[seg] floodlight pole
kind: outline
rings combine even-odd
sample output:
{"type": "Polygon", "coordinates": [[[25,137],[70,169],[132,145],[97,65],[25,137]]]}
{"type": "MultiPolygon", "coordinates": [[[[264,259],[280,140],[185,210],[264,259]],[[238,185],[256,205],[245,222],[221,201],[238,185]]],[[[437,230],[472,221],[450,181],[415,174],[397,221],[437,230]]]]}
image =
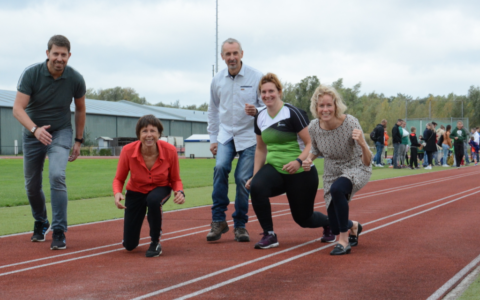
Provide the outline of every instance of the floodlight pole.
{"type": "Polygon", "coordinates": [[[218,73],[218,0],[216,0],[216,72],[214,73],[218,73]]]}

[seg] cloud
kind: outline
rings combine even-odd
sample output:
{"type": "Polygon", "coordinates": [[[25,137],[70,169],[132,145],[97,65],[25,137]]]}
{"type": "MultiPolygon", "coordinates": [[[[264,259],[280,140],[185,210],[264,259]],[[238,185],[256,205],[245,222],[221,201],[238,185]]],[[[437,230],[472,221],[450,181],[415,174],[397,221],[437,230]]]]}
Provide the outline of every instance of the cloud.
{"type": "MultiPolygon", "coordinates": [[[[316,75],[326,84],[343,77],[347,87],[362,81],[362,92],[376,91],[388,95],[402,93],[417,97],[423,97],[429,94],[466,93],[470,85],[478,85],[480,62],[478,55],[480,48],[480,22],[476,15],[480,8],[480,4],[475,1],[346,1],[339,2],[298,0],[294,2],[284,0],[242,1],[220,0],[219,5],[219,43],[231,36],[240,40],[245,51],[244,62],[264,72],[276,72],[282,80],[295,83],[307,76],[316,75]]],[[[215,56],[215,0],[137,1],[87,1],[10,1],[0,4],[0,27],[9,29],[2,33],[2,46],[0,50],[0,88],[14,89],[19,76],[28,65],[45,59],[46,42],[54,34],[65,34],[72,42],[72,57],[69,63],[85,76],[88,87],[105,88],[117,86],[133,87],[150,102],[170,102],[179,99],[182,104],[200,104],[209,100],[209,90],[215,56]]],[[[219,69],[224,68],[224,63],[219,58],[219,69]]]]}

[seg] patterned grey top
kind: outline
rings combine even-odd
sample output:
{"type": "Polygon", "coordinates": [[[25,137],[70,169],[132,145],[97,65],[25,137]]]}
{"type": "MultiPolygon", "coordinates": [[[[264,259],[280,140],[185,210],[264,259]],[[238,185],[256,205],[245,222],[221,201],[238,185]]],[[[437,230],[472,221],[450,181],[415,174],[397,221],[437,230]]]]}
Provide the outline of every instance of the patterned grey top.
{"type": "Polygon", "coordinates": [[[321,128],[318,119],[313,120],[309,125],[309,131],[312,141],[311,153],[324,157],[324,173],[323,177],[324,183],[324,197],[327,209],[331,201],[330,186],[340,177],[349,178],[353,186],[352,193],[348,198],[349,202],[354,194],[367,184],[370,178],[372,171],[371,165],[365,166],[361,160],[362,154],[362,150],[360,146],[352,137],[352,133],[355,128],[362,130],[361,126],[356,118],[350,115],[346,115],[344,122],[338,128],[331,130],[325,130],[321,128]]]}

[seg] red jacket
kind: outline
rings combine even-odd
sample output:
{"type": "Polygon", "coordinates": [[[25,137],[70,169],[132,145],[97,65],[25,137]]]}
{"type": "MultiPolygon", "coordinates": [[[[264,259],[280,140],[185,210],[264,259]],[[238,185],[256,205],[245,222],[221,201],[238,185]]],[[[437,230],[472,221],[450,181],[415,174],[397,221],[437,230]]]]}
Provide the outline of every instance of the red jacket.
{"type": "Polygon", "coordinates": [[[125,189],[146,194],[155,188],[161,186],[169,186],[175,191],[183,190],[183,186],[179,174],[179,166],[176,148],[164,141],[158,140],[157,144],[159,155],[152,168],[148,170],[140,151],[141,143],[140,141],[133,142],[123,147],[118,164],[116,174],[113,183],[113,190],[114,194],[122,192],[129,171],[131,176],[125,189]]]}

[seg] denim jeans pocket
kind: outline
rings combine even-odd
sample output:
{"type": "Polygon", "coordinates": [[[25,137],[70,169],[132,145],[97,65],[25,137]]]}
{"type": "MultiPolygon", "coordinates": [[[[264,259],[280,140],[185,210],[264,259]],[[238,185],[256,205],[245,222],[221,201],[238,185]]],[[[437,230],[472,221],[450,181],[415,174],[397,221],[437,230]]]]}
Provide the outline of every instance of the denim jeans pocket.
{"type": "Polygon", "coordinates": [[[72,142],[73,130],[69,128],[65,129],[63,129],[52,133],[52,146],[58,146],[62,147],[66,149],[70,149],[72,146],[72,142]]]}

